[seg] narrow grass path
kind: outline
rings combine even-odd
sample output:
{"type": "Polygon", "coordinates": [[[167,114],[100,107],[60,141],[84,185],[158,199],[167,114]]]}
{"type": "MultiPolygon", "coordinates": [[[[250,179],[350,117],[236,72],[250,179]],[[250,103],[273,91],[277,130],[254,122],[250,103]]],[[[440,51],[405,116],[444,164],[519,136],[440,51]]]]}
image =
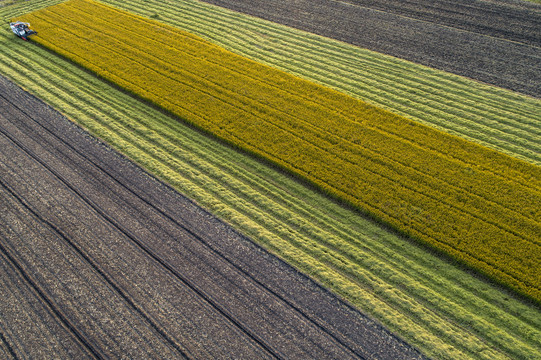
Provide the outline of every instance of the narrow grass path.
{"type": "MultiPolygon", "coordinates": [[[[52,105],[93,133],[233,225],[238,229],[338,293],[432,357],[444,359],[532,359],[541,352],[541,313],[538,308],[525,304],[498,288],[486,283],[365,219],[355,212],[342,207],[284,175],[208,138],[113,88],[82,70],[31,43],[23,43],[6,30],[0,36],[0,71],[52,105]],[[18,56],[25,58],[23,62],[13,61],[18,56]]],[[[0,11],[3,20],[59,1],[29,1],[0,11]]]]}

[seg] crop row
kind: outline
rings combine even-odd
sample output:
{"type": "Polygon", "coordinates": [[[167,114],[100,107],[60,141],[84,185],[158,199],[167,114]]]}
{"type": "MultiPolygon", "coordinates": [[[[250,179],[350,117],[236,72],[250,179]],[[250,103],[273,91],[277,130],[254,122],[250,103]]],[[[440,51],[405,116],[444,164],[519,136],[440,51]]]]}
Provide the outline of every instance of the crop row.
{"type": "MultiPolygon", "coordinates": [[[[42,97],[83,126],[231,223],[243,232],[288,260],[381,321],[433,357],[454,359],[463,358],[531,358],[541,347],[537,340],[541,326],[538,310],[527,306],[467,273],[368,222],[354,212],[342,208],[274,171],[205,137],[100,81],[84,71],[38,47],[18,41],[1,33],[0,70],[37,95],[42,97]],[[22,63],[11,61],[18,55],[28,60],[22,63]]],[[[36,0],[25,3],[35,7],[36,0]]]]}
{"type": "Polygon", "coordinates": [[[191,123],[242,148],[275,162],[311,181],[332,194],[347,200],[376,217],[480,270],[532,298],[540,301],[539,266],[540,210],[539,168],[469,143],[373,107],[352,98],[234,55],[189,34],[89,1],[77,0],[58,5],[33,14],[25,18],[47,34],[36,38],[40,42],[127,89],[161,106],[191,123]],[[71,32],[62,32],[57,24],[64,24],[71,32]],[[166,37],[167,46],[160,40],[166,37]]]}
{"type": "Polygon", "coordinates": [[[147,16],[155,16],[159,13],[160,20],[202,36],[237,53],[271,65],[305,78],[339,90],[402,115],[529,161],[540,164],[541,145],[535,140],[541,133],[538,120],[540,101],[453,75],[320,37],[195,1],[150,1],[132,0],[126,1],[106,0],[104,2],[147,16]]]}

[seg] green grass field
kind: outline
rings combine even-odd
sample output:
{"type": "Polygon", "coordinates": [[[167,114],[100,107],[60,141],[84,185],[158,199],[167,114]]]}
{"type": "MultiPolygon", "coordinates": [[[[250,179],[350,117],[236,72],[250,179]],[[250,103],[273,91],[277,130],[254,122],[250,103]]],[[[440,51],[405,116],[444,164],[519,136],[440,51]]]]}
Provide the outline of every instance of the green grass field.
{"type": "MultiPolygon", "coordinates": [[[[426,251],[362,218],[358,213],[342,208],[319,194],[309,190],[286,176],[207,138],[174,120],[120,92],[71,64],[32,44],[23,43],[6,31],[0,37],[3,50],[0,54],[0,68],[2,72],[47,101],[98,136],[106,140],[136,161],[151,170],[258,242],[269,248],[378,319],[429,355],[439,358],[502,358],[520,359],[535,358],[541,349],[540,337],[541,319],[538,308],[524,304],[499,289],[484,282],[426,251]],[[26,59],[24,64],[13,60],[18,53],[26,59]]],[[[0,13],[4,17],[16,16],[35,7],[53,3],[36,1],[23,4],[26,8],[12,8],[0,13]]]]}

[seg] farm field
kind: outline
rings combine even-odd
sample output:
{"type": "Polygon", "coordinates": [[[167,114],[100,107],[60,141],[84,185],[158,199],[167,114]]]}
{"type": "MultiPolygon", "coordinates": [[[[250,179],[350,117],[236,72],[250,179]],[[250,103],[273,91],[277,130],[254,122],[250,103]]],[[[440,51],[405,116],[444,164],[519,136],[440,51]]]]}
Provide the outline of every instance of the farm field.
{"type": "MultiPolygon", "coordinates": [[[[438,1],[434,11],[447,19],[444,8],[449,4],[456,8],[453,18],[459,21],[459,26],[429,21],[421,15],[401,15],[409,5],[399,5],[394,9],[379,10],[384,1],[376,1],[379,6],[361,1],[308,0],[205,0],[210,3],[279,23],[422,64],[537,97],[541,96],[541,76],[537,70],[541,55],[539,37],[522,42],[515,40],[516,36],[505,34],[506,22],[525,38],[529,32],[538,33],[541,5],[521,1],[497,2],[474,1],[473,5],[458,1],[438,1]],[[497,25],[491,29],[469,29],[465,31],[459,27],[466,27],[464,16],[460,13],[474,14],[481,8],[487,21],[497,25]],[[501,15],[507,20],[502,22],[501,15]]],[[[427,9],[424,1],[413,7],[427,9]]]]}
{"type": "Polygon", "coordinates": [[[436,3],[429,0],[407,0],[403,1],[375,0],[345,0],[346,3],[401,15],[408,17],[490,36],[537,46],[541,45],[541,34],[538,30],[539,24],[539,6],[525,2],[493,2],[462,0],[443,0],[436,3]],[[516,26],[519,22],[522,26],[516,26]]]}
{"type": "Polygon", "coordinates": [[[541,134],[539,122],[540,100],[483,84],[464,78],[300,31],[198,2],[190,1],[176,2],[150,2],[132,1],[109,1],[110,4],[147,17],[159,16],[161,21],[201,36],[234,52],[345,93],[409,118],[539,165],[541,164],[541,145],[536,140],[541,134]]]}
{"type": "Polygon", "coordinates": [[[333,91],[225,51],[193,35],[91,1],[73,0],[22,16],[22,20],[32,22],[36,30],[47,34],[36,37],[36,41],[82,65],[101,76],[164,108],[188,122],[232,144],[278,164],[374,217],[478,270],[536,301],[541,301],[540,250],[541,168],[523,162],[419,124],[333,91]],[[166,47],[159,39],[162,35],[169,39],[166,47]]]}
{"type": "Polygon", "coordinates": [[[0,77],[0,142],[2,147],[0,189],[1,206],[0,225],[0,324],[3,344],[15,358],[87,358],[234,358],[239,359],[314,358],[363,359],[374,356],[384,359],[424,359],[419,353],[378,324],[352,308],[283,262],[272,256],[169,187],[165,186],[35,98],[0,77]],[[18,334],[29,322],[34,330],[18,334]]]}
{"type": "MultiPolygon", "coordinates": [[[[42,97],[99,136],[108,140],[136,160],[152,169],[178,188],[241,229],[255,240],[260,241],[357,305],[383,321],[386,325],[436,358],[533,358],[539,351],[539,313],[536,308],[523,304],[499,289],[485,283],[409,243],[364,220],[353,212],[346,210],[259,164],[207,139],[161,114],[120,93],[62,60],[40,49],[20,44],[6,34],[1,39],[6,53],[2,55],[2,71],[42,97]],[[31,62],[27,64],[10,61],[18,51],[31,62]],[[354,247],[339,245],[341,241],[349,241],[354,247]],[[292,246],[285,246],[284,240],[291,242],[292,246]]],[[[27,6],[40,6],[36,1],[27,6]]],[[[141,12],[153,10],[140,7],[141,12]]]]}
{"type": "Polygon", "coordinates": [[[541,129],[538,121],[540,101],[532,98],[425,67],[269,22],[243,15],[195,1],[176,1],[166,0],[149,2],[140,0],[114,1],[105,0],[104,2],[147,17],[159,16],[160,20],[206,38],[232,51],[307,79],[338,90],[401,115],[536,164],[541,164],[541,146],[536,138],[541,135],[541,129]]]}

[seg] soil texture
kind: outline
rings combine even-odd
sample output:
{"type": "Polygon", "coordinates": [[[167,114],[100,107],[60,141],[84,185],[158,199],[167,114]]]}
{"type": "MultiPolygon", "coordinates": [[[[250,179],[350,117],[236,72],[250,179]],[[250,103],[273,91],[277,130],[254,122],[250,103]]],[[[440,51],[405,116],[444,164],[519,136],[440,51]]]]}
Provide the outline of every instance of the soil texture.
{"type": "Polygon", "coordinates": [[[285,263],[267,252],[197,205],[88,134],[59,113],[0,76],[0,253],[0,358],[151,358],[262,359],[267,358],[312,359],[421,359],[423,355],[384,328],[285,263]]]}

